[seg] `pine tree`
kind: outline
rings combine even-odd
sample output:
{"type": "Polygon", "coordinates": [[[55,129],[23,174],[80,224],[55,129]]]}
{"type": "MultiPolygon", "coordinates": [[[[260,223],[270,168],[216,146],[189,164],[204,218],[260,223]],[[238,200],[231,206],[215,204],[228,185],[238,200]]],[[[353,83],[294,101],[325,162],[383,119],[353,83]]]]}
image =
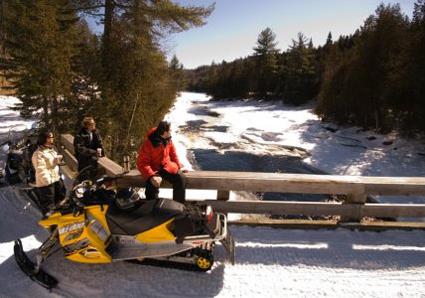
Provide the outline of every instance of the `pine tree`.
{"type": "Polygon", "coordinates": [[[283,78],[284,85],[280,87],[282,97],[284,98],[284,102],[298,105],[313,99],[317,92],[316,80],[315,55],[312,40],[309,41],[302,33],[298,33],[298,40],[293,40],[293,43],[288,52],[281,71],[281,78],[283,78]]]}
{"type": "Polygon", "coordinates": [[[276,36],[270,28],[265,28],[259,35],[257,39],[257,44],[254,48],[254,54],[256,58],[257,62],[258,77],[257,82],[257,87],[258,95],[262,98],[266,98],[270,96],[274,91],[275,87],[275,83],[277,71],[277,61],[276,56],[279,50],[276,48],[277,44],[275,40],[276,36]]]}
{"type": "Polygon", "coordinates": [[[376,9],[376,14],[369,17],[365,22],[362,28],[351,37],[341,37],[336,44],[340,53],[348,53],[341,56],[337,65],[331,66],[334,70],[330,72],[331,75],[326,77],[319,98],[318,111],[325,117],[338,120],[345,123],[350,123],[380,130],[386,130],[396,127],[394,108],[394,104],[400,97],[400,83],[403,79],[402,74],[403,64],[400,59],[405,47],[404,42],[408,27],[408,19],[401,13],[399,5],[381,5],[376,9]]]}
{"type": "Polygon", "coordinates": [[[160,39],[170,33],[183,31],[195,26],[202,26],[205,22],[205,18],[213,11],[214,7],[184,6],[168,0],[154,1],[146,0],[74,0],[70,10],[82,12],[102,17],[104,28],[101,41],[101,73],[98,79],[102,98],[94,107],[94,114],[98,116],[99,125],[107,136],[109,156],[118,160],[121,154],[135,149],[143,138],[146,130],[159,121],[167,111],[175,98],[179,83],[175,81],[176,73],[171,70],[160,47],[160,39]]]}
{"type": "Polygon", "coordinates": [[[425,132],[425,0],[418,0],[414,6],[413,18],[410,29],[409,40],[405,53],[402,57],[401,63],[405,66],[403,73],[401,73],[402,93],[397,103],[396,108],[403,124],[403,129],[412,134],[418,131],[425,132]]]}
{"type": "Polygon", "coordinates": [[[333,44],[333,41],[332,34],[333,33],[329,32],[327,38],[325,45],[325,46],[329,46],[333,44]]]}
{"type": "Polygon", "coordinates": [[[5,30],[7,37],[5,46],[9,55],[5,62],[5,66],[8,76],[14,77],[16,92],[22,103],[19,109],[23,116],[29,116],[40,109],[42,110],[41,120],[56,130],[64,124],[64,120],[61,116],[63,103],[69,94],[72,80],[71,60],[75,53],[73,43],[76,38],[74,30],[74,25],[77,20],[76,15],[72,13],[64,13],[60,10],[61,5],[67,1],[51,1],[47,0],[33,1],[26,1],[18,0],[9,3],[8,8],[10,12],[5,19],[5,30]]]}
{"type": "Polygon", "coordinates": [[[171,70],[172,79],[176,86],[175,88],[179,91],[181,91],[184,89],[186,82],[183,69],[184,69],[183,65],[181,64],[176,55],[173,55],[173,56],[169,64],[170,72],[171,70]]]}

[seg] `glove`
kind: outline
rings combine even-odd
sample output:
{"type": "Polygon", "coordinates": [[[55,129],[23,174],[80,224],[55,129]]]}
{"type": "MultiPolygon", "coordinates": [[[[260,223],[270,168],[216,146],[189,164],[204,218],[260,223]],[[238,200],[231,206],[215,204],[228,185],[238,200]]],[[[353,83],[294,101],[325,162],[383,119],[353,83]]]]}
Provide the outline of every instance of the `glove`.
{"type": "Polygon", "coordinates": [[[162,178],[159,176],[152,176],[150,179],[150,181],[152,184],[153,185],[158,188],[159,188],[162,181],[162,178]]]}

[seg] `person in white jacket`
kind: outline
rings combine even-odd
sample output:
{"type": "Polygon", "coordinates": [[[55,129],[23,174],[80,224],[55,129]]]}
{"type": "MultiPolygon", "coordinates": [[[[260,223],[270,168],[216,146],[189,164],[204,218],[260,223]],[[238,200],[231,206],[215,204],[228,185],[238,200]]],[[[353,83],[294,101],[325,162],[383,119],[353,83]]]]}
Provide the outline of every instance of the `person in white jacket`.
{"type": "Polygon", "coordinates": [[[39,134],[38,141],[38,147],[32,156],[32,163],[35,170],[36,186],[41,210],[44,215],[55,207],[55,205],[61,201],[65,196],[65,190],[63,182],[60,177],[59,172],[59,165],[63,156],[58,155],[53,147],[54,141],[54,137],[52,131],[44,131],[39,134]]]}

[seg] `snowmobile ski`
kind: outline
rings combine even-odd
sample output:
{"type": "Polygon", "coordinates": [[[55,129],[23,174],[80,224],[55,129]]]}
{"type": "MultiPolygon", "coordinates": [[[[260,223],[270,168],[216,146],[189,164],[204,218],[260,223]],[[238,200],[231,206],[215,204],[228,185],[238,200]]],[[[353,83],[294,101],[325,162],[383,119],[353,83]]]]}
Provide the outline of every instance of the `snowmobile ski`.
{"type": "Polygon", "coordinates": [[[221,240],[221,242],[223,246],[232,265],[236,264],[235,263],[235,243],[233,237],[230,232],[230,230],[227,230],[227,233],[225,238],[221,240]]]}
{"type": "Polygon", "coordinates": [[[22,243],[20,239],[15,241],[14,249],[14,253],[15,259],[21,270],[34,281],[49,290],[55,287],[59,283],[56,279],[44,271],[31,261],[26,254],[23,249],[22,243]]]}

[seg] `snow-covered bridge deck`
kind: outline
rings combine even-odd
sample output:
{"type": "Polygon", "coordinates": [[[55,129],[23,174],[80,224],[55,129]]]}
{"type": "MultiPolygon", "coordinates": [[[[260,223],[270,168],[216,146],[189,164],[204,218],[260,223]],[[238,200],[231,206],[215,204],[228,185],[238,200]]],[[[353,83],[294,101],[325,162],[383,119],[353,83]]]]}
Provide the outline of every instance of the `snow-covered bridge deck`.
{"type": "Polygon", "coordinates": [[[196,297],[370,297],[422,297],[425,292],[425,231],[410,231],[389,230],[382,232],[362,232],[343,229],[325,230],[276,229],[261,227],[231,227],[236,241],[236,262],[233,266],[225,262],[225,257],[221,247],[217,246],[216,263],[211,272],[205,274],[171,269],[138,265],[124,262],[104,265],[77,264],[64,259],[60,253],[54,256],[44,264],[44,268],[60,280],[59,288],[50,293],[32,281],[20,271],[13,257],[13,241],[18,237],[23,238],[24,247],[33,257],[36,249],[48,234],[36,225],[39,215],[31,208],[22,211],[25,201],[10,188],[5,188],[0,193],[0,297],[196,297]]]}

